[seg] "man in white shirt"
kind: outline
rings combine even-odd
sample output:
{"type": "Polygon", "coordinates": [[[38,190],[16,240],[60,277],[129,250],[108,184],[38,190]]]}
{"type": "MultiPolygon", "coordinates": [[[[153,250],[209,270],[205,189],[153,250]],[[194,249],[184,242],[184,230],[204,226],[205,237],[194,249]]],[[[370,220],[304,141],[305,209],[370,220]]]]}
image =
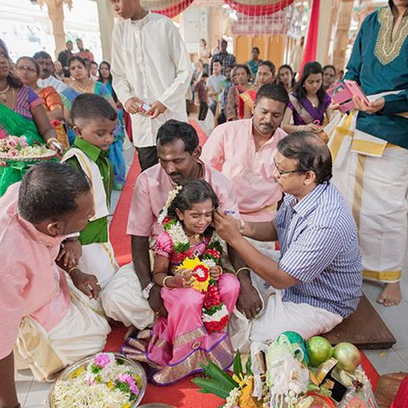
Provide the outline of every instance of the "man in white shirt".
{"type": "Polygon", "coordinates": [[[169,119],[187,120],[185,101],[185,95],[189,86],[192,74],[191,62],[184,43],[177,28],[171,20],[164,16],[145,10],[140,4],[140,0],[110,0],[115,10],[124,20],[115,26],[113,33],[112,64],[113,86],[118,97],[124,106],[125,110],[131,114],[132,122],[133,142],[139,152],[139,160],[142,170],[146,169],[157,163],[156,138],[158,128],[169,119]],[[148,104],[145,108],[141,107],[142,102],[148,104]]]}
{"type": "Polygon", "coordinates": [[[65,83],[57,79],[52,75],[54,71],[54,65],[51,56],[47,52],[41,51],[36,53],[35,53],[33,57],[35,61],[39,64],[40,68],[40,78],[37,83],[40,88],[44,88],[48,86],[54,87],[59,94],[69,87],[65,83]]]}
{"type": "Polygon", "coordinates": [[[223,89],[223,84],[226,80],[226,76],[222,75],[222,70],[223,66],[221,60],[213,60],[213,73],[207,81],[208,95],[211,101],[210,108],[214,115],[216,115],[216,111],[217,105],[220,101],[220,99],[223,89]]]}

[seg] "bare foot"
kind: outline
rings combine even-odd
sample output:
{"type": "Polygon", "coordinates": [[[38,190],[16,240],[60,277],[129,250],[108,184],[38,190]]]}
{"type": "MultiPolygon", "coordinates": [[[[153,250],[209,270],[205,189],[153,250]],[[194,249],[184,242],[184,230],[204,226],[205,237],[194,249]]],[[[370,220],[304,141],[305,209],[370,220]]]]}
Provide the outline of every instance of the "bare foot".
{"type": "Polygon", "coordinates": [[[377,302],[387,307],[392,306],[399,304],[402,298],[399,281],[394,283],[387,283],[379,297],[377,298],[377,302]]]}

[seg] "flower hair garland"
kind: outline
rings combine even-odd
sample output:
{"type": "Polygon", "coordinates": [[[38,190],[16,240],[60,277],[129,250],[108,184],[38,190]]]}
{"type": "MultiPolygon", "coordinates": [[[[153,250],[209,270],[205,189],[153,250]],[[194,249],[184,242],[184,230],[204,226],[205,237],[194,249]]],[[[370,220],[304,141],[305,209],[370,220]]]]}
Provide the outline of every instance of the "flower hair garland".
{"type": "Polygon", "coordinates": [[[159,216],[157,220],[158,223],[163,223],[164,219],[167,217],[168,213],[168,209],[182,188],[183,187],[179,185],[169,192],[166,202],[162,210],[159,215],[159,216]]]}

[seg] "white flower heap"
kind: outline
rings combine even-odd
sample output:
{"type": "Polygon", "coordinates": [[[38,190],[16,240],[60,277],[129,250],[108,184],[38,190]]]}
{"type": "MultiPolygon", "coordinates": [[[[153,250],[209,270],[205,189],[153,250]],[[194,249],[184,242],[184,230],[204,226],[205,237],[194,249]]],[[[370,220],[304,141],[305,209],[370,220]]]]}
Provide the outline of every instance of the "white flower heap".
{"type": "Polygon", "coordinates": [[[142,385],[140,377],[134,373],[131,367],[118,361],[113,353],[98,353],[87,366],[83,366],[74,372],[69,379],[63,380],[57,380],[52,397],[55,408],[130,408],[139,394],[142,385]]]}

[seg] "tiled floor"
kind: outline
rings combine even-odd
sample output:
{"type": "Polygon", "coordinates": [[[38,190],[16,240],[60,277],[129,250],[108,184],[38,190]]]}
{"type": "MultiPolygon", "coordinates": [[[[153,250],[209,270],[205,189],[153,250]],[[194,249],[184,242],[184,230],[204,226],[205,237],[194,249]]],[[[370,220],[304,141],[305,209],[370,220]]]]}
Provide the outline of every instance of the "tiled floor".
{"type": "MultiPolygon", "coordinates": [[[[366,354],[380,375],[393,372],[403,371],[408,373],[408,268],[407,266],[401,285],[404,298],[400,305],[389,308],[383,306],[376,303],[376,299],[381,291],[381,287],[370,283],[364,283],[363,289],[365,294],[376,309],[397,339],[396,345],[390,350],[371,351],[366,351],[366,354]]],[[[29,369],[18,373],[17,378],[17,385],[18,395],[22,408],[44,407],[44,403],[47,397],[50,386],[50,383],[39,383],[34,380],[29,369]]],[[[129,168],[131,163],[133,154],[133,149],[131,148],[125,151],[125,158],[129,168]]],[[[120,192],[114,192],[112,199],[112,214],[120,196],[120,192]]],[[[408,266],[408,255],[405,265],[408,266]]]]}

